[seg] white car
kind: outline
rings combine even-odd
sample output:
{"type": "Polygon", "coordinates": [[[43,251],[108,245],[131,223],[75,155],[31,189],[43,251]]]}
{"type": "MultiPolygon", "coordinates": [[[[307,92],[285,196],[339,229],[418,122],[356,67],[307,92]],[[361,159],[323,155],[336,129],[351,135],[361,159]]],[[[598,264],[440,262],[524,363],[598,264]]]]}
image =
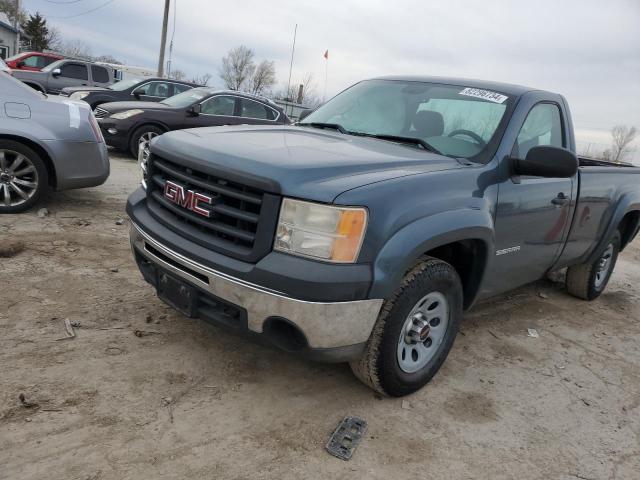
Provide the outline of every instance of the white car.
{"type": "Polygon", "coordinates": [[[7,65],[4,61],[4,60],[0,58],[0,71],[8,73],[10,75],[12,75],[12,71],[7,65]]]}

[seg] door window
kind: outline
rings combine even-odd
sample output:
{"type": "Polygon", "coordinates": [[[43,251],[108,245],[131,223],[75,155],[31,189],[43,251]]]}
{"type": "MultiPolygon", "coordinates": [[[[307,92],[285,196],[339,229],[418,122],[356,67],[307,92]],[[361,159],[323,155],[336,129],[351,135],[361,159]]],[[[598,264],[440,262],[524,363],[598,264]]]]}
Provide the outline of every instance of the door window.
{"type": "Polygon", "coordinates": [[[169,84],[166,82],[149,82],[137,88],[134,92],[141,95],[165,98],[169,97],[169,84]]]}
{"type": "Polygon", "coordinates": [[[65,63],[61,68],[61,76],[63,77],[76,79],[83,80],[88,80],[88,73],[86,65],[81,64],[69,63],[65,63]]]}
{"type": "Polygon", "coordinates": [[[174,95],[178,94],[191,89],[192,87],[188,85],[178,84],[174,84],[174,95]]]}
{"type": "Polygon", "coordinates": [[[559,109],[557,105],[550,103],[540,103],[533,108],[529,113],[517,137],[515,156],[524,159],[530,149],[536,146],[546,146],[563,147],[562,121],[559,109]]]}
{"type": "Polygon", "coordinates": [[[206,101],[202,104],[201,113],[211,115],[234,116],[235,104],[236,98],[231,96],[216,96],[206,101]]]}
{"type": "Polygon", "coordinates": [[[269,120],[273,120],[275,117],[274,113],[272,109],[260,103],[250,100],[242,98],[240,99],[241,105],[241,110],[240,117],[259,119],[269,120]]]}
{"type": "Polygon", "coordinates": [[[37,56],[38,55],[34,55],[27,57],[20,62],[24,64],[24,66],[35,68],[42,68],[46,65],[45,61],[45,57],[37,56]]]}
{"type": "Polygon", "coordinates": [[[109,83],[109,74],[106,68],[100,66],[92,65],[92,73],[93,81],[99,83],[109,83]]]}
{"type": "Polygon", "coordinates": [[[48,65],[59,60],[58,58],[50,57],[41,57],[43,60],[43,67],[48,65]]]}
{"type": "Polygon", "coordinates": [[[5,59],[7,58],[8,54],[8,47],[2,46],[0,46],[0,58],[4,60],[5,59]]]}

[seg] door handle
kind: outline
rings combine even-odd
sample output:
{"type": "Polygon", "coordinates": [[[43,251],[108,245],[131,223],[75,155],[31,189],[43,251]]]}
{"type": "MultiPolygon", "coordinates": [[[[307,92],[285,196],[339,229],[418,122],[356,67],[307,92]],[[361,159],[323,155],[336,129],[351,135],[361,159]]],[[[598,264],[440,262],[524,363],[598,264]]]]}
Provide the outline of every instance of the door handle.
{"type": "Polygon", "coordinates": [[[558,206],[562,206],[566,204],[568,202],[569,198],[562,192],[560,192],[557,196],[557,197],[552,200],[551,199],[551,203],[558,206]]]}

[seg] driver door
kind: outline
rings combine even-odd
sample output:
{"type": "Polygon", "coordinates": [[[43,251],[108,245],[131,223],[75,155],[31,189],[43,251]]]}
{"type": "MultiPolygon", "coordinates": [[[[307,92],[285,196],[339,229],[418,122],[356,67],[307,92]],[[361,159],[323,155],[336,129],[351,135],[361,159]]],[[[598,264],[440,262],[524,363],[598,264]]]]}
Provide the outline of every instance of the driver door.
{"type": "MultiPolygon", "coordinates": [[[[496,293],[542,278],[557,260],[565,243],[573,210],[572,203],[576,188],[576,178],[546,178],[530,176],[510,177],[499,185],[498,201],[495,222],[495,253],[493,275],[489,282],[494,284],[492,290],[496,293]]],[[[562,111],[557,103],[541,102],[531,108],[520,130],[511,157],[525,158],[528,151],[534,146],[547,145],[566,148],[565,123],[562,111]]]]}

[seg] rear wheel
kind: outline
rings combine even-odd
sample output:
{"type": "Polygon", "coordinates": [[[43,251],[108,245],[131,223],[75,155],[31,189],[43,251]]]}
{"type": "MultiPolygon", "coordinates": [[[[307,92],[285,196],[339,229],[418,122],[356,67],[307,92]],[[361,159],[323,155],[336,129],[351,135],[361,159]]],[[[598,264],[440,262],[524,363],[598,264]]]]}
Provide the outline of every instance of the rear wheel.
{"type": "Polygon", "coordinates": [[[135,130],[132,136],[130,141],[129,148],[131,154],[134,158],[138,158],[138,151],[140,144],[144,145],[144,148],[148,148],[148,145],[151,140],[157,136],[161,135],[165,132],[160,128],[153,125],[143,125],[135,130]]]}
{"type": "Polygon", "coordinates": [[[619,254],[621,242],[621,236],[619,231],[616,231],[599,258],[594,263],[576,265],[568,268],[567,272],[566,283],[568,292],[572,295],[585,300],[592,300],[600,296],[605,289],[613,272],[619,254]]]}
{"type": "Polygon", "coordinates": [[[430,257],[425,258],[406,275],[400,288],[391,298],[386,300],[366,346],[364,355],[350,364],[354,374],[365,384],[382,394],[393,396],[407,395],[421,388],[435,375],[448,355],[457,334],[462,316],[463,295],[460,279],[454,268],[447,263],[430,257]]]}
{"type": "Polygon", "coordinates": [[[0,213],[18,213],[28,210],[37,202],[48,186],[48,176],[46,166],[38,154],[30,148],[18,142],[7,140],[0,140],[0,213]]]}

